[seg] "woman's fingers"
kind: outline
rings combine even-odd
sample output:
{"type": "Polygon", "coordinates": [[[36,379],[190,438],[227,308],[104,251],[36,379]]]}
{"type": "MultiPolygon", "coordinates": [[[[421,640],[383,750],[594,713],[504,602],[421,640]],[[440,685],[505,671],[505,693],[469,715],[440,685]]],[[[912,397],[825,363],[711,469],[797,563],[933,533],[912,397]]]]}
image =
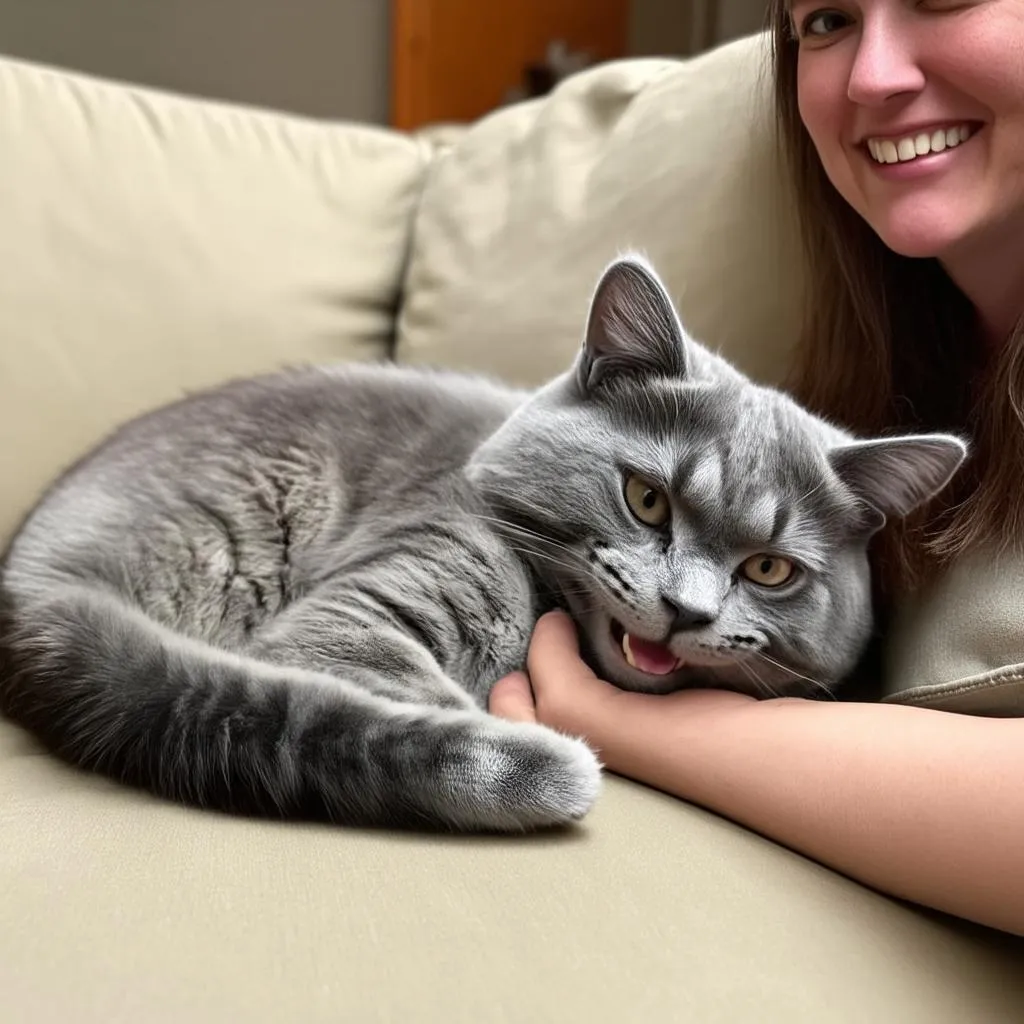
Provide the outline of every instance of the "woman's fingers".
{"type": "Polygon", "coordinates": [[[499,680],[489,695],[490,713],[515,721],[536,722],[575,732],[608,704],[608,695],[619,691],[598,678],[580,657],[577,632],[572,619],[564,612],[551,612],[542,616],[535,626],[527,658],[527,673],[514,672],[499,680]]]}
{"type": "Polygon", "coordinates": [[[554,612],[542,616],[536,625],[528,656],[528,671],[532,686],[537,719],[543,723],[575,735],[585,735],[603,718],[613,711],[616,697],[621,691],[599,678],[580,657],[578,637],[574,623],[566,613],[554,612]]]}
{"type": "Polygon", "coordinates": [[[559,680],[568,680],[585,676],[593,677],[593,673],[580,658],[578,637],[574,623],[567,613],[556,611],[542,615],[535,626],[529,650],[527,665],[530,677],[535,680],[539,677],[557,684],[559,680]]]}
{"type": "Polygon", "coordinates": [[[514,672],[499,680],[492,689],[489,696],[489,710],[494,715],[515,721],[536,722],[536,710],[530,680],[524,672],[514,672]]]}

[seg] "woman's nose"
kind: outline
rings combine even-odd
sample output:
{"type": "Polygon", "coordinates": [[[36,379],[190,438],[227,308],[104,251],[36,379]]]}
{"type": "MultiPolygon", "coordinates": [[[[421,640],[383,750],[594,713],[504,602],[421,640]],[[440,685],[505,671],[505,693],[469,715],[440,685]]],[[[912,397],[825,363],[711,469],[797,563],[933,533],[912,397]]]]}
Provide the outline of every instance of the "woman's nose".
{"type": "Polygon", "coordinates": [[[871,22],[863,25],[848,83],[848,98],[855,103],[866,106],[879,106],[897,96],[912,94],[921,90],[926,81],[916,53],[911,33],[904,27],[887,20],[871,22]]]}

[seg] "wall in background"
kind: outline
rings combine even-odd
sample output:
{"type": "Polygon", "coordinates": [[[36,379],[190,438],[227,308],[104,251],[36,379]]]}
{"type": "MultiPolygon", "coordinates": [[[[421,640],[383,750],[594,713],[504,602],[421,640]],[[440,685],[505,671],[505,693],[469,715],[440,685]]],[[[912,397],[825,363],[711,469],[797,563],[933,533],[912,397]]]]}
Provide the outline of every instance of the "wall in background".
{"type": "Polygon", "coordinates": [[[767,0],[633,0],[631,27],[631,51],[638,55],[686,55],[762,30],[767,0]]]}
{"type": "Polygon", "coordinates": [[[632,0],[629,34],[630,51],[633,55],[644,56],[682,55],[690,52],[695,24],[695,6],[704,0],[693,0],[686,2],[679,0],[632,0]]]}
{"type": "MultiPolygon", "coordinates": [[[[390,109],[390,0],[0,0],[0,53],[174,91],[298,112],[313,116],[387,123],[390,109]]],[[[763,18],[765,0],[633,0],[630,23],[630,52],[635,55],[685,55],[693,50],[757,30],[763,18]]]]}
{"type": "Polygon", "coordinates": [[[722,41],[734,39],[757,32],[763,28],[767,5],[765,0],[717,0],[717,12],[715,20],[715,40],[722,41]]]}
{"type": "Polygon", "coordinates": [[[0,53],[171,90],[320,116],[387,122],[389,89],[389,21],[387,0],[0,0],[0,53]]]}

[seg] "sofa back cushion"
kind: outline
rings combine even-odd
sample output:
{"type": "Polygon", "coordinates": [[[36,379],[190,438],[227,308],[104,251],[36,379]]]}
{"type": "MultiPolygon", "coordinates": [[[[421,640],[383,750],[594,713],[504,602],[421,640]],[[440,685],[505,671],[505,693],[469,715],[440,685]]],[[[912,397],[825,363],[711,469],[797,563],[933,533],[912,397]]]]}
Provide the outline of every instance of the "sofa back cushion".
{"type": "Polygon", "coordinates": [[[799,250],[791,206],[784,195],[767,94],[767,49],[764,38],[756,35],[688,60],[631,60],[606,64],[568,79],[549,97],[500,110],[463,133],[432,166],[419,211],[397,340],[397,359],[412,364],[434,363],[492,372],[521,383],[534,384],[564,369],[580,343],[589,297],[601,268],[622,249],[646,251],[664,277],[689,331],[764,381],[780,380],[799,326],[799,250]]]}
{"type": "Polygon", "coordinates": [[[257,372],[285,362],[384,357],[388,351],[414,208],[430,151],[425,142],[366,127],[330,125],[156,93],[0,59],[0,436],[0,546],[48,480],[118,422],[144,409],[231,376],[257,372]]]}

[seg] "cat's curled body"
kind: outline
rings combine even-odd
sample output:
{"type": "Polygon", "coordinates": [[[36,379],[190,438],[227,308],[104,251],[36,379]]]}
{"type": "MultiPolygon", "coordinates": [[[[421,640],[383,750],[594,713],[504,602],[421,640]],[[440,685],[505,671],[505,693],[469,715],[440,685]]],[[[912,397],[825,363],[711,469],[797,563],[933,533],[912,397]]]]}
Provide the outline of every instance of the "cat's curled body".
{"type": "Polygon", "coordinates": [[[810,679],[831,685],[853,666],[872,625],[865,544],[886,515],[905,513],[943,486],[964,456],[963,444],[945,434],[862,443],[806,413],[778,392],[756,386],[686,337],[654,272],[638,257],[612,263],[596,290],[582,352],[571,370],[535,393],[449,373],[354,366],[290,371],[226,385],[149,414],[121,428],[53,485],[15,537],[0,571],[0,708],[70,761],[191,804],[273,815],[325,817],[342,823],[515,830],[569,821],[586,813],[599,789],[599,764],[584,743],[537,725],[505,722],[485,713],[489,685],[523,663],[535,618],[555,602],[573,611],[587,656],[601,673],[626,687],[655,691],[696,684],[762,687],[765,692],[800,692],[810,679]],[[755,554],[795,568],[783,585],[736,575],[755,554]]]}

